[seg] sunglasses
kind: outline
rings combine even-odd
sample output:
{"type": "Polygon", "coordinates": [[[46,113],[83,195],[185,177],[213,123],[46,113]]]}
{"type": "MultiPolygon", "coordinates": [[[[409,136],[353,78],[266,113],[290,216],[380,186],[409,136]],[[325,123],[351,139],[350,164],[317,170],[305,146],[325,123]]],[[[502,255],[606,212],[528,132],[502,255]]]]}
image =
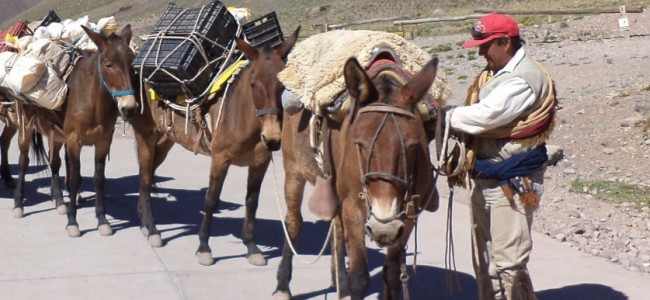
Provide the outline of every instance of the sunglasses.
{"type": "Polygon", "coordinates": [[[471,28],[470,31],[471,35],[474,40],[482,40],[494,34],[501,33],[506,33],[504,32],[482,32],[478,31],[473,28],[471,28]]]}

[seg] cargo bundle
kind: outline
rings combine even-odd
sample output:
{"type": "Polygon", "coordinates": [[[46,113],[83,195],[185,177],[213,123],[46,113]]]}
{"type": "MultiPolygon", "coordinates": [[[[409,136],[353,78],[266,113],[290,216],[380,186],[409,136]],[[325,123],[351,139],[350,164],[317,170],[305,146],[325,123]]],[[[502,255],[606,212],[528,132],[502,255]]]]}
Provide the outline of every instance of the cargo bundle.
{"type": "Polygon", "coordinates": [[[242,26],[243,33],[248,43],[254,47],[259,47],[267,44],[273,48],[280,44],[285,40],[277,17],[275,11],[247,23],[242,26]]]}
{"type": "Polygon", "coordinates": [[[168,96],[181,95],[192,98],[205,94],[211,79],[234,59],[232,55],[236,47],[234,39],[240,35],[241,29],[238,22],[221,2],[213,1],[202,7],[194,9],[182,9],[171,3],[159,20],[139,51],[133,63],[134,68],[144,82],[148,83],[157,93],[168,96]]]}
{"type": "Polygon", "coordinates": [[[32,31],[26,21],[18,21],[13,27],[0,33],[0,85],[0,89],[13,100],[18,100],[52,110],[58,109],[65,101],[67,94],[67,86],[65,78],[73,68],[73,60],[79,55],[79,50],[90,52],[96,51],[97,47],[89,38],[80,26],[86,26],[97,32],[112,33],[115,29],[115,22],[114,17],[102,18],[95,24],[88,21],[88,15],[76,20],[66,20],[62,23],[55,11],[51,10],[42,20],[31,24],[39,24],[32,31]]]}
{"type": "Polygon", "coordinates": [[[16,42],[7,40],[9,39],[16,39],[24,36],[33,34],[29,28],[27,22],[23,20],[18,20],[10,29],[4,30],[0,32],[0,52],[10,51],[17,52],[17,49],[11,45],[16,42]]]}

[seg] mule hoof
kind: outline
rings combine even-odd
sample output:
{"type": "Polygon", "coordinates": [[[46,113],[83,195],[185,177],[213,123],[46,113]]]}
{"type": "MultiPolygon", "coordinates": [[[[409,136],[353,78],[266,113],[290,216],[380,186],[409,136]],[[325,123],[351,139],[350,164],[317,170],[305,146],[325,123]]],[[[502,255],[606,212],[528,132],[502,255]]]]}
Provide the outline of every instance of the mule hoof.
{"type": "Polygon", "coordinates": [[[66,229],[69,237],[80,237],[81,234],[78,226],[76,225],[69,225],[71,226],[67,226],[66,229]]]}
{"type": "Polygon", "coordinates": [[[267,265],[267,261],[261,253],[256,253],[249,255],[247,258],[250,264],[251,264],[255,266],[265,266],[267,265]]]}
{"type": "Polygon", "coordinates": [[[291,298],[291,297],[290,293],[283,291],[276,291],[273,295],[273,299],[276,300],[290,300],[291,298]]]}
{"type": "Polygon", "coordinates": [[[60,215],[66,215],[67,213],[67,206],[65,204],[61,204],[56,207],[57,214],[58,213],[60,215]]]}
{"type": "Polygon", "coordinates": [[[142,231],[143,236],[147,237],[149,236],[149,232],[147,228],[145,227],[140,227],[141,233],[142,231]]]}
{"type": "Polygon", "coordinates": [[[209,252],[201,252],[197,254],[199,261],[200,264],[202,265],[209,266],[214,264],[214,258],[213,258],[211,253],[209,252]]]}
{"type": "Polygon", "coordinates": [[[17,207],[13,209],[13,216],[16,218],[23,218],[24,216],[24,209],[21,207],[17,207]]]}
{"type": "Polygon", "coordinates": [[[163,246],[163,242],[160,234],[156,234],[148,237],[148,242],[151,247],[157,247],[155,248],[161,247],[163,246]]]}
{"type": "Polygon", "coordinates": [[[109,236],[113,234],[113,232],[109,224],[102,224],[98,226],[98,230],[101,236],[109,236]]]}
{"type": "Polygon", "coordinates": [[[341,298],[339,299],[341,300],[351,300],[351,296],[346,296],[341,298]]]}

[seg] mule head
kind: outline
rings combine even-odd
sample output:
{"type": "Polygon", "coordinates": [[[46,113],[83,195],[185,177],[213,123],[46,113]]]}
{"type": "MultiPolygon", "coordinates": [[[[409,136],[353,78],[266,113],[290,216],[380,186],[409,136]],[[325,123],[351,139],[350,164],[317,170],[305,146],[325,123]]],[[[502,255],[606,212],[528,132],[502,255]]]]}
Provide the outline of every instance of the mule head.
{"type": "Polygon", "coordinates": [[[437,59],[432,60],[418,73],[410,78],[399,75],[398,65],[388,65],[386,69],[377,72],[370,77],[354,57],[346,62],[344,73],[347,89],[354,101],[347,131],[346,148],[343,159],[347,166],[343,173],[361,177],[360,184],[352,178],[343,179],[347,181],[355,181],[358,186],[350,190],[359,191],[359,196],[367,203],[366,233],[381,247],[394,245],[404,238],[408,237],[411,227],[405,228],[405,219],[417,217],[427,202],[437,200],[437,196],[430,158],[426,133],[421,119],[415,108],[418,102],[429,90],[437,72],[437,59]]]}
{"type": "Polygon", "coordinates": [[[248,78],[244,79],[249,81],[254,110],[261,129],[261,140],[268,151],[275,151],[280,149],[282,118],[282,114],[281,95],[284,89],[283,84],[278,80],[277,75],[286,65],[286,59],[288,54],[296,43],[300,29],[300,25],[293,34],[293,35],[276,47],[272,48],[267,44],[257,49],[253,47],[245,41],[238,38],[236,41],[238,47],[250,61],[249,74],[248,78]]]}
{"type": "Polygon", "coordinates": [[[121,116],[126,120],[130,119],[136,114],[139,105],[134,91],[135,73],[131,65],[136,55],[130,47],[130,43],[132,36],[130,25],[126,25],[121,31],[119,36],[114,34],[107,36],[97,33],[87,27],[81,26],[89,37],[97,46],[98,50],[95,56],[99,81],[102,86],[115,104],[121,116]]]}

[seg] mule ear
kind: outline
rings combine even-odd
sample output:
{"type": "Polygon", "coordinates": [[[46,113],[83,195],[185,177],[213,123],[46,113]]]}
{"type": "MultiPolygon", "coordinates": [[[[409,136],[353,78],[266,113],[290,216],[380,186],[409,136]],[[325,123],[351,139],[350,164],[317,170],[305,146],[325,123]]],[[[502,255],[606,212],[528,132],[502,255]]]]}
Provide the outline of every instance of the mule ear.
{"type": "Polygon", "coordinates": [[[287,58],[287,56],[292,49],[296,43],[301,27],[302,26],[298,26],[294,33],[286,40],[280,44],[280,46],[276,50],[285,61],[287,58]]]}
{"type": "Polygon", "coordinates": [[[132,38],[132,32],[130,24],[128,24],[121,30],[120,34],[123,44],[129,46],[132,38]]]}
{"type": "Polygon", "coordinates": [[[438,64],[438,58],[434,58],[426,64],[419,73],[413,76],[409,83],[401,88],[401,95],[400,104],[408,106],[413,106],[428,92],[436,77],[438,64]]]}
{"type": "Polygon", "coordinates": [[[252,60],[256,60],[259,56],[259,54],[255,48],[253,47],[248,43],[242,39],[238,38],[236,38],[237,48],[243,52],[246,57],[252,61],[252,60]]]}
{"type": "Polygon", "coordinates": [[[80,25],[81,27],[98,48],[100,50],[102,50],[105,46],[106,41],[106,37],[103,35],[95,32],[91,29],[83,25],[80,25]]]}
{"type": "Polygon", "coordinates": [[[353,98],[357,99],[358,102],[363,105],[377,98],[378,92],[370,78],[354,56],[346,61],[344,69],[344,76],[347,90],[353,98]]]}
{"type": "Polygon", "coordinates": [[[344,76],[346,84],[346,88],[351,97],[350,121],[353,122],[359,107],[377,98],[378,93],[374,85],[369,77],[359,63],[355,57],[351,57],[346,62],[344,68],[344,76]]]}

